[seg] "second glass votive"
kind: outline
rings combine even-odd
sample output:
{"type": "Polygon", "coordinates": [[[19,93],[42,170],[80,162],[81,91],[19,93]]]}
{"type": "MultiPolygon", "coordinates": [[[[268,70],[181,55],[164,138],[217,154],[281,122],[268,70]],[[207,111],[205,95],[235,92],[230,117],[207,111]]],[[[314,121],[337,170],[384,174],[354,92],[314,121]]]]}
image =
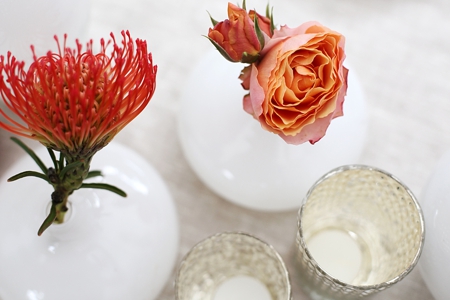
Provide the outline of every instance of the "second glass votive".
{"type": "Polygon", "coordinates": [[[405,277],[415,266],[422,251],[424,239],[424,222],[420,206],[411,191],[397,179],[390,174],[378,169],[361,165],[342,166],[331,171],[315,183],[306,196],[298,215],[298,229],[296,243],[296,258],[298,274],[304,289],[314,299],[351,299],[360,298],[388,288],[405,277]]]}
{"type": "Polygon", "coordinates": [[[193,247],[183,260],[180,266],[175,284],[176,300],[220,300],[224,299],[269,300],[292,300],[291,287],[288,272],[282,259],[272,246],[248,234],[236,232],[218,234],[210,237],[193,247]]]}

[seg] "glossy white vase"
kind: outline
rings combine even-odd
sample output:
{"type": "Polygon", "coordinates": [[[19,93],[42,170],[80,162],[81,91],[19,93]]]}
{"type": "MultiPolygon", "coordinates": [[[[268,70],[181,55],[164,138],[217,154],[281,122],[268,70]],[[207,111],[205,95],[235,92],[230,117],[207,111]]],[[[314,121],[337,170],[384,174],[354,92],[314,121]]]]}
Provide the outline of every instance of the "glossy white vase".
{"type": "MultiPolygon", "coordinates": [[[[157,172],[140,156],[129,148],[113,142],[95,155],[92,162],[91,170],[101,170],[105,177],[92,178],[91,181],[108,183],[123,189],[128,195],[126,199],[106,190],[79,189],[70,196],[70,214],[64,224],[50,226],[41,236],[37,236],[37,230],[46,216],[52,190],[51,186],[42,180],[29,177],[12,182],[6,182],[6,178],[25,170],[39,170],[29,156],[24,156],[6,172],[0,183],[0,300],[78,300],[82,299],[109,300],[155,300],[170,276],[174,266],[178,249],[179,231],[175,205],[165,184],[157,172]]],[[[46,149],[42,147],[36,152],[47,165],[51,164],[46,149]]]]}
{"type": "Polygon", "coordinates": [[[217,51],[210,51],[193,70],[189,77],[181,99],[181,105],[179,115],[179,136],[186,159],[202,181],[217,194],[234,203],[252,209],[268,211],[279,211],[299,208],[302,200],[310,186],[326,172],[341,165],[358,163],[364,144],[367,128],[367,114],[361,87],[352,69],[350,69],[348,93],[344,105],[344,116],[333,120],[324,138],[314,145],[308,143],[296,146],[287,144],[278,136],[262,129],[260,123],[243,110],[242,98],[245,93],[238,77],[244,65],[227,62],[217,51]]]}
{"type": "Polygon", "coordinates": [[[446,300],[450,299],[450,220],[450,151],[439,161],[424,190],[421,202],[424,215],[426,230],[426,235],[425,243],[421,259],[419,264],[423,278],[432,294],[436,300],[446,300]]]}

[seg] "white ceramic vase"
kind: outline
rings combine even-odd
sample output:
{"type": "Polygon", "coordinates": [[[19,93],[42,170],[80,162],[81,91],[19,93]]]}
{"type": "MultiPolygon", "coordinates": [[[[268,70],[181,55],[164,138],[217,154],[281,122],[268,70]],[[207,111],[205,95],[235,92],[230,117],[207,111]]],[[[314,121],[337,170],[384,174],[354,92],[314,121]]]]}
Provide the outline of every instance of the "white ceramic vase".
{"type": "MultiPolygon", "coordinates": [[[[0,183],[0,300],[77,300],[84,299],[107,300],[147,300],[156,299],[172,273],[178,249],[179,231],[175,205],[165,184],[154,168],[149,165],[143,158],[129,148],[116,143],[112,143],[94,156],[90,169],[101,170],[105,176],[91,179],[114,185],[124,190],[129,195],[124,198],[106,190],[79,189],[70,196],[70,213],[63,224],[50,226],[41,236],[37,236],[37,230],[47,214],[52,187],[40,179],[29,177],[12,182],[6,182],[6,178],[26,170],[39,170],[29,156],[24,156],[6,172],[0,183]]],[[[47,150],[43,147],[35,152],[50,166],[47,150]]]]}
{"type": "Polygon", "coordinates": [[[450,299],[450,289],[449,285],[450,271],[450,171],[450,151],[443,156],[435,168],[424,191],[421,201],[425,221],[426,233],[425,243],[421,259],[419,264],[423,278],[432,294],[436,300],[446,300],[450,299]]]}
{"type": "Polygon", "coordinates": [[[217,51],[210,51],[193,70],[189,77],[181,99],[179,118],[179,136],[186,159],[202,181],[217,194],[234,203],[251,209],[267,211],[279,211],[299,208],[302,200],[310,186],[325,173],[338,166],[357,163],[363,148],[367,129],[367,117],[365,104],[361,87],[352,69],[350,69],[348,93],[344,105],[344,116],[333,120],[324,138],[314,145],[308,143],[296,146],[287,144],[278,136],[262,129],[260,124],[243,110],[242,97],[246,93],[241,86],[238,77],[244,65],[227,62],[217,51]]]}

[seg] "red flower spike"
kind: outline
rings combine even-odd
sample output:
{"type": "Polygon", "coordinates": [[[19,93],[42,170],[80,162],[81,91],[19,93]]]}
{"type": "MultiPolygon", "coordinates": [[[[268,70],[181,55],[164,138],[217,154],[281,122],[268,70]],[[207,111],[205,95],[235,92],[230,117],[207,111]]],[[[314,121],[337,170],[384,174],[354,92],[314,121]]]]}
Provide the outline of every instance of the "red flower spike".
{"type": "Polygon", "coordinates": [[[19,122],[0,109],[0,113],[6,120],[0,122],[0,127],[16,134],[37,140],[47,147],[59,151],[72,158],[89,157],[108,144],[111,139],[143,110],[151,99],[155,91],[157,67],[153,65],[152,56],[147,50],[146,42],[139,39],[133,41],[128,31],[122,31],[122,40],[120,45],[111,33],[112,41],[100,40],[100,52],[94,55],[92,39],[86,46],[86,52],[82,51],[82,45],[76,40],[76,50],[66,47],[67,34],[62,48],[57,37],[58,53],[49,52],[44,56],[37,58],[32,47],[34,61],[26,72],[23,63],[18,61],[8,52],[6,59],[0,55],[0,95],[11,112],[18,116],[19,122]],[[106,52],[111,43],[113,48],[110,55],[106,52]]]}

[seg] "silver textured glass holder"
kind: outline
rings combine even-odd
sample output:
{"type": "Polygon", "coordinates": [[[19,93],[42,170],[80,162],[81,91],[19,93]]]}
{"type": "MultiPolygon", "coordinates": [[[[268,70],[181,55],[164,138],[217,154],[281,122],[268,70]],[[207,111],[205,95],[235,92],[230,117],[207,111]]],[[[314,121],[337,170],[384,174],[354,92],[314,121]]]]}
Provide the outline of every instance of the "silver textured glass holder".
{"type": "Polygon", "coordinates": [[[222,233],[210,237],[199,243],[190,250],[181,263],[175,283],[176,300],[212,300],[219,285],[228,279],[240,275],[254,277],[266,286],[273,300],[292,300],[291,287],[288,272],[282,259],[272,246],[251,235],[238,232],[222,233]]]}
{"type": "MultiPolygon", "coordinates": [[[[298,229],[296,241],[296,259],[298,276],[305,291],[314,299],[351,299],[360,298],[383,290],[402,280],[416,265],[422,251],[424,240],[424,222],[422,212],[417,200],[409,189],[392,175],[372,167],[360,165],[349,165],[332,170],[315,183],[305,197],[298,214],[298,229]],[[331,275],[324,264],[320,265],[308,243],[316,236],[328,230],[339,231],[347,235],[360,251],[360,262],[357,266],[355,276],[350,280],[344,280],[331,275]]],[[[334,255],[344,247],[322,247],[321,251],[335,259],[334,255]]]]}

